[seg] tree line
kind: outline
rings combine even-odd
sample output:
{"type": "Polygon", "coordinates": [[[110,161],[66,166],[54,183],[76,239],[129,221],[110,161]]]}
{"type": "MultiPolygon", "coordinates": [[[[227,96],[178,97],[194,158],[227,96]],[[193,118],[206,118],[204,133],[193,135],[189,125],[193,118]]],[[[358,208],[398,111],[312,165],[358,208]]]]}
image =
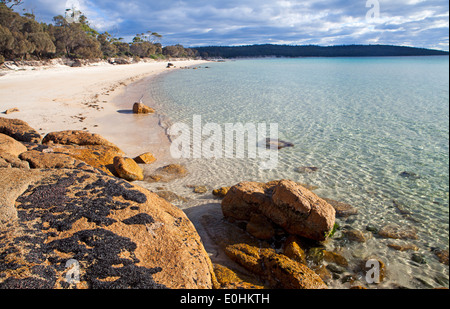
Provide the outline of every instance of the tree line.
{"type": "Polygon", "coordinates": [[[330,46],[320,46],[312,45],[302,46],[265,44],[263,45],[232,46],[219,46],[197,47],[195,48],[203,58],[241,58],[245,57],[249,58],[260,57],[364,57],[395,56],[414,56],[437,55],[449,55],[449,52],[427,49],[401,46],[383,45],[352,45],[330,46]]]}
{"type": "Polygon", "coordinates": [[[13,5],[21,5],[21,0],[0,0],[0,64],[8,60],[15,60],[48,59],[66,57],[73,59],[106,59],[114,57],[150,58],[157,59],[184,57],[192,58],[199,56],[196,50],[177,45],[163,47],[159,42],[163,35],[149,31],[145,33],[137,34],[130,43],[124,42],[123,38],[116,38],[107,32],[100,33],[91,27],[86,16],[80,12],[66,11],[66,16],[58,15],[53,18],[53,23],[49,24],[36,21],[35,15],[31,13],[20,14],[13,11],[13,5]]]}

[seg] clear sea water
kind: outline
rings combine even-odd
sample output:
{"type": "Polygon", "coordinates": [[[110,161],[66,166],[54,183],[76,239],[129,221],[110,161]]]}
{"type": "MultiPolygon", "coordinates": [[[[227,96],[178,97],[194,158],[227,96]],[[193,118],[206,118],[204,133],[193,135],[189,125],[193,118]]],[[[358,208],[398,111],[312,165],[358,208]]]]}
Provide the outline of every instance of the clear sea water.
{"type": "MultiPolygon", "coordinates": [[[[165,186],[180,195],[194,199],[188,206],[211,202],[212,195],[198,196],[185,184],[206,185],[209,189],[233,185],[242,181],[266,181],[278,179],[290,179],[317,187],[316,194],[350,204],[358,209],[358,215],[336,220],[342,226],[350,226],[371,236],[365,229],[369,225],[380,228],[389,223],[416,228],[419,239],[404,241],[372,237],[364,243],[344,241],[338,237],[326,245],[353,261],[369,256],[376,256],[384,260],[388,268],[388,279],[378,287],[426,288],[444,286],[448,287],[449,268],[437,260],[432,248],[449,249],[449,57],[391,57],[385,58],[324,58],[240,60],[205,64],[196,70],[178,70],[154,80],[149,91],[166,126],[179,122],[192,125],[193,115],[201,115],[203,123],[212,122],[222,125],[226,123],[278,123],[280,139],[294,143],[295,147],[279,150],[279,163],[276,169],[265,171],[258,168],[258,159],[194,159],[182,161],[191,173],[188,177],[165,186]],[[400,252],[387,247],[388,243],[412,243],[419,247],[419,251],[400,252]],[[302,166],[319,167],[315,173],[299,173],[295,169],[302,166]],[[412,261],[412,254],[423,256],[426,265],[412,261]],[[408,172],[411,177],[402,177],[401,172],[408,172]]],[[[345,287],[341,280],[334,280],[331,287],[345,287]]]]}

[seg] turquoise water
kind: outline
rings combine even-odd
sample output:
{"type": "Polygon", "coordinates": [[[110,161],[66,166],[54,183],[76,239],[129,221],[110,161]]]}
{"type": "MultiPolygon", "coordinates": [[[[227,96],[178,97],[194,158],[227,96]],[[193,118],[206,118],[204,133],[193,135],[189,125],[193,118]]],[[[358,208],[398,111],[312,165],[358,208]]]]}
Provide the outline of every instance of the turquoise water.
{"type": "Polygon", "coordinates": [[[347,243],[337,240],[327,245],[337,250],[345,247],[343,254],[351,260],[370,255],[377,255],[386,260],[390,271],[385,287],[403,286],[417,288],[448,286],[448,266],[441,264],[431,250],[435,248],[449,249],[449,57],[400,57],[396,58],[338,58],[274,59],[229,61],[222,63],[209,63],[196,70],[177,70],[154,81],[149,91],[168,126],[177,122],[192,124],[193,115],[201,115],[203,122],[226,123],[278,123],[280,139],[294,143],[295,147],[280,150],[278,168],[266,171],[258,169],[258,159],[198,159],[184,160],[192,174],[186,179],[168,186],[182,195],[191,194],[183,187],[186,183],[207,185],[211,188],[234,184],[243,180],[262,181],[286,178],[319,187],[314,191],[318,195],[348,203],[358,209],[358,215],[337,221],[343,226],[348,225],[365,233],[368,224],[380,228],[389,222],[416,228],[419,240],[407,240],[420,248],[416,253],[424,257],[428,263],[420,265],[411,261],[412,251],[400,252],[388,248],[386,244],[397,241],[373,237],[364,243],[347,243]],[[313,173],[298,173],[295,169],[302,166],[314,166],[320,169],[313,173]],[[411,177],[402,177],[401,172],[409,172],[411,177]]]}

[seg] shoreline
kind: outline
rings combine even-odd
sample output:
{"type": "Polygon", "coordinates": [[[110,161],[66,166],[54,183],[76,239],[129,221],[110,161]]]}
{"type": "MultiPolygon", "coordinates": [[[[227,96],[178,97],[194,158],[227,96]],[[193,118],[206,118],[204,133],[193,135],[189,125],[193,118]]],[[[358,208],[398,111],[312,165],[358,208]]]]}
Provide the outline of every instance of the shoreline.
{"type": "MultiPolygon", "coordinates": [[[[64,67],[57,66],[40,70],[12,72],[0,77],[0,112],[3,118],[21,119],[38,130],[43,137],[46,133],[68,130],[82,130],[99,134],[119,146],[126,154],[131,156],[153,151],[163,155],[168,153],[168,149],[161,152],[159,147],[152,147],[148,150],[143,146],[144,142],[156,145],[164,140],[165,136],[157,132],[148,135],[149,130],[141,130],[144,128],[159,129],[157,114],[151,115],[133,115],[132,110],[133,104],[139,100],[148,85],[149,80],[170,70],[166,68],[167,62],[142,62],[137,64],[119,65],[103,64],[78,68],[64,67]],[[19,112],[4,114],[5,110],[18,108],[19,112]]],[[[192,66],[208,62],[203,60],[184,60],[172,61],[177,67],[192,66]]],[[[149,104],[146,97],[144,95],[144,103],[149,104]]]]}

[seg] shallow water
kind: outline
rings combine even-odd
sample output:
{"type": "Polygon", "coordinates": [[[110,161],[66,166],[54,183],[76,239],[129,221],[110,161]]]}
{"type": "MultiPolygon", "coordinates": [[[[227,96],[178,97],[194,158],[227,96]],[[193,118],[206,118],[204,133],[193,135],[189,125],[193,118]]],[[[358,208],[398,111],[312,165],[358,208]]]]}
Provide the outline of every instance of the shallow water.
{"type": "MultiPolygon", "coordinates": [[[[416,228],[419,239],[405,241],[419,246],[419,251],[398,252],[386,246],[389,242],[406,243],[373,236],[364,243],[350,242],[338,236],[326,245],[331,250],[338,250],[351,261],[374,255],[384,260],[388,267],[388,279],[378,287],[398,287],[421,288],[448,286],[449,268],[439,262],[431,250],[435,247],[448,250],[449,234],[449,82],[448,57],[400,57],[396,58],[322,58],[243,60],[220,63],[209,63],[196,70],[179,70],[152,81],[148,93],[155,101],[166,126],[181,122],[192,126],[193,115],[201,115],[202,123],[213,122],[223,127],[225,123],[278,123],[280,139],[294,143],[296,147],[280,149],[277,168],[270,170],[260,170],[260,159],[181,159],[191,173],[188,177],[165,185],[167,189],[194,200],[182,207],[190,207],[211,201],[212,195],[196,195],[186,185],[207,185],[209,189],[232,185],[244,180],[263,181],[285,178],[319,187],[314,192],[320,196],[348,203],[358,209],[358,215],[337,220],[341,227],[347,225],[370,235],[365,229],[369,225],[380,228],[390,222],[416,228]],[[296,169],[303,166],[319,168],[314,173],[299,173],[296,169]],[[419,264],[411,260],[414,252],[426,259],[426,264],[419,264]]],[[[337,280],[332,283],[333,287],[349,286],[337,280]]]]}

